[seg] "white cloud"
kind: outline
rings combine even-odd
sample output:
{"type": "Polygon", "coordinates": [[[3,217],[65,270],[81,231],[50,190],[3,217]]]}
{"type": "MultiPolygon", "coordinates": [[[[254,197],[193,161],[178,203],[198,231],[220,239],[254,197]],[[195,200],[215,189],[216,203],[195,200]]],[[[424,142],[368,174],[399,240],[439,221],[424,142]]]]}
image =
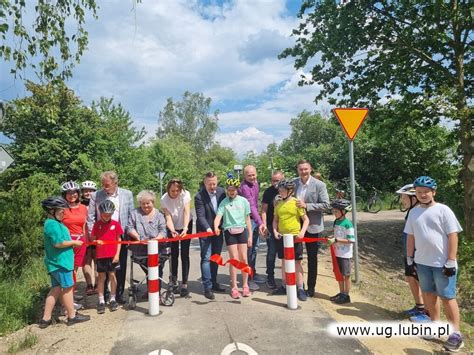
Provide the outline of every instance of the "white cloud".
{"type": "Polygon", "coordinates": [[[271,143],[275,142],[275,137],[262,131],[261,131],[254,127],[249,127],[243,130],[230,133],[222,133],[217,135],[217,140],[222,146],[232,148],[239,156],[243,156],[246,153],[250,151],[256,152],[260,152],[266,148],[271,143]]]}

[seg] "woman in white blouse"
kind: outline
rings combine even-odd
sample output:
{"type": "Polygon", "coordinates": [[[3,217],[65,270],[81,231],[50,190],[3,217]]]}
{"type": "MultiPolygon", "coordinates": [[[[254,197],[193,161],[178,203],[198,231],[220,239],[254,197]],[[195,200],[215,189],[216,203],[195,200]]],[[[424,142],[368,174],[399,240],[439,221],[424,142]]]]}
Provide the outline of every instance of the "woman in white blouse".
{"type": "MultiPolygon", "coordinates": [[[[169,237],[184,237],[192,227],[192,223],[190,211],[190,204],[191,200],[190,193],[184,189],[182,181],[178,179],[171,179],[167,185],[167,192],[161,197],[161,208],[165,216],[169,237]]],[[[187,284],[190,266],[189,250],[191,239],[171,243],[171,281],[174,285],[174,291],[184,297],[189,295],[187,284]],[[181,289],[179,290],[177,281],[178,271],[178,260],[181,249],[182,278],[181,289]]]]}

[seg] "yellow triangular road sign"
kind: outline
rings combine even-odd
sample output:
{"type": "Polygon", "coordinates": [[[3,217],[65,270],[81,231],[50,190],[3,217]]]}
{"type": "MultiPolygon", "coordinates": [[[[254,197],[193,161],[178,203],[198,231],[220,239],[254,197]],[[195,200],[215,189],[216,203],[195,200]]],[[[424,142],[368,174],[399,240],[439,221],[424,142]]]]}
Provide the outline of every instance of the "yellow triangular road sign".
{"type": "Polygon", "coordinates": [[[368,108],[334,108],[333,111],[340,123],[348,138],[352,141],[356,135],[362,124],[366,118],[368,113],[368,108]]]}

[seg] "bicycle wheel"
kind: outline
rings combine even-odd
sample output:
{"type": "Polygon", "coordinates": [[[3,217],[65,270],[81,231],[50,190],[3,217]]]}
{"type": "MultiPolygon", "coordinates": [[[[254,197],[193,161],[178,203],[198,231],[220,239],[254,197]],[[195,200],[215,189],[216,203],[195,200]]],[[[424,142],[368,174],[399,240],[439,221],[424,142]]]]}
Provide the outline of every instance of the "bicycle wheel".
{"type": "Polygon", "coordinates": [[[380,199],[376,198],[375,199],[371,199],[368,201],[367,208],[368,212],[373,213],[378,213],[382,208],[382,203],[380,199]]]}
{"type": "Polygon", "coordinates": [[[407,208],[406,208],[402,202],[399,202],[399,209],[401,212],[405,212],[409,209],[407,208]]]}
{"type": "Polygon", "coordinates": [[[365,205],[364,201],[363,201],[362,197],[358,196],[356,196],[356,211],[358,212],[362,212],[364,211],[366,206],[365,205]]]}

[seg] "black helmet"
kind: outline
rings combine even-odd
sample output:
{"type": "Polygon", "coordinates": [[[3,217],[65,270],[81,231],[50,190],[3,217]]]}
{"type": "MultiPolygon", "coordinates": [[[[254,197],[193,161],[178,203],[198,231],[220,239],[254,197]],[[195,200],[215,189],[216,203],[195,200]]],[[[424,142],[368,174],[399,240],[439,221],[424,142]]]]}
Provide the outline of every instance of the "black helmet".
{"type": "Polygon", "coordinates": [[[295,188],[295,183],[293,181],[287,180],[281,180],[278,184],[278,189],[283,188],[281,189],[285,189],[289,191],[293,191],[295,188]]]}
{"type": "Polygon", "coordinates": [[[99,205],[99,212],[102,213],[114,213],[115,209],[115,207],[114,203],[110,200],[107,199],[107,200],[102,201],[99,205]]]}
{"type": "Polygon", "coordinates": [[[333,208],[340,209],[338,210],[345,211],[350,211],[351,209],[351,203],[349,200],[343,199],[337,199],[333,201],[332,200],[331,207],[333,208]]]}
{"type": "Polygon", "coordinates": [[[67,201],[63,198],[59,196],[51,196],[53,197],[49,197],[41,202],[41,204],[44,210],[48,212],[52,210],[53,209],[62,209],[67,208],[69,207],[67,201]]]}

